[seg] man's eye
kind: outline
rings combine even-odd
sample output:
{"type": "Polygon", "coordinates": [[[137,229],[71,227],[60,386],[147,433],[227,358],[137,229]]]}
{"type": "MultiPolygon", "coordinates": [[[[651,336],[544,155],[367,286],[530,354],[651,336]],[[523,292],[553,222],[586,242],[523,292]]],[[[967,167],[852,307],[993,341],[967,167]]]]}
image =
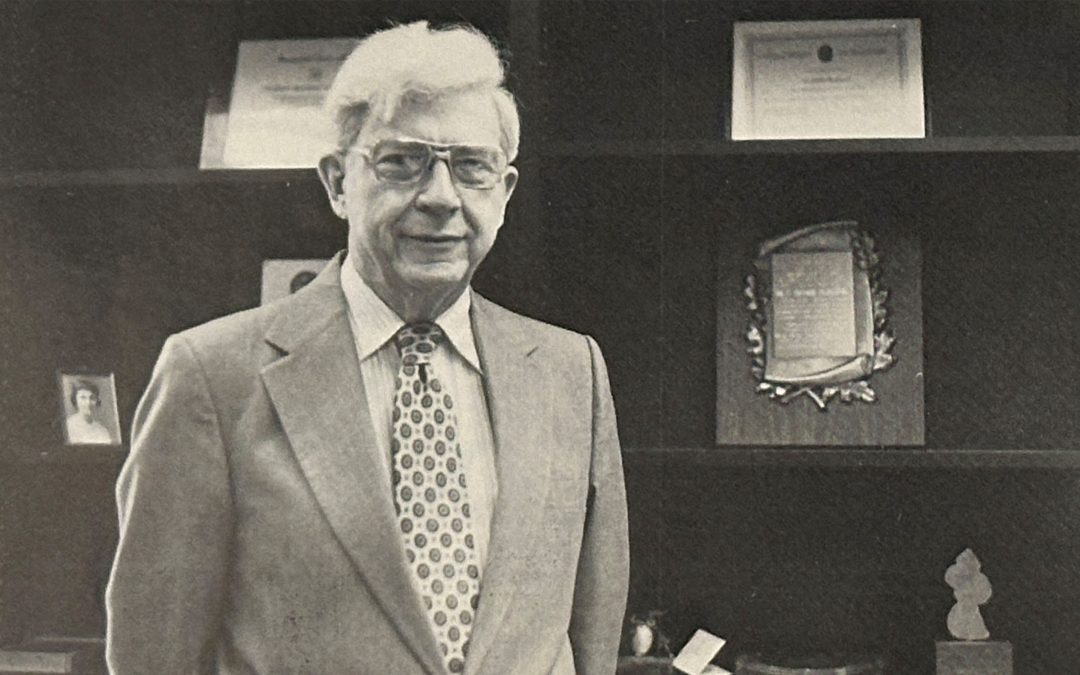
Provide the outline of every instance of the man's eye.
{"type": "Polygon", "coordinates": [[[458,170],[473,173],[495,171],[492,163],[481,157],[460,157],[455,160],[455,166],[458,170]]]}
{"type": "Polygon", "coordinates": [[[379,157],[378,164],[390,168],[413,168],[421,166],[423,162],[423,155],[407,153],[388,153],[379,157]]]}

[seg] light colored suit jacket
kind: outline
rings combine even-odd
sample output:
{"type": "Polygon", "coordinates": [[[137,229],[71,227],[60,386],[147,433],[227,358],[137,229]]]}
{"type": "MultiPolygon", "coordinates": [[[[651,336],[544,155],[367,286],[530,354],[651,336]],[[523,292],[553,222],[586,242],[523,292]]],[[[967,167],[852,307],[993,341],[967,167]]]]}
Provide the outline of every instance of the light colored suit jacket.
{"type": "MultiPolygon", "coordinates": [[[[411,580],[389,490],[380,471],[376,445],[335,260],[310,286],[277,303],[232,315],[169,337],[135,416],[131,452],[117,485],[121,536],[107,592],[109,666],[115,675],[301,673],[446,674],[434,633],[411,580]]],[[[494,431],[499,489],[479,605],[465,671],[477,675],[608,675],[614,671],[628,583],[627,515],[619,445],[605,364],[593,339],[516,315],[474,294],[471,313],[494,431]]]]}

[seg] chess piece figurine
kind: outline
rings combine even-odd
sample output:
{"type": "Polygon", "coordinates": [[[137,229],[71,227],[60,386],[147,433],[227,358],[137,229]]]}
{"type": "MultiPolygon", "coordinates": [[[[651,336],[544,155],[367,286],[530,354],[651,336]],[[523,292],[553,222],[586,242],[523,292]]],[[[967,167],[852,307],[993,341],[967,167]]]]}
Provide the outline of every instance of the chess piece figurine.
{"type": "Polygon", "coordinates": [[[631,642],[632,653],[636,656],[644,656],[648,654],[652,646],[654,639],[653,629],[647,622],[639,622],[635,624],[631,642]]]}
{"type": "Polygon", "coordinates": [[[965,549],[945,572],[944,580],[952,588],[956,603],[949,612],[946,623],[953,640],[936,642],[936,675],[1012,675],[1012,645],[1007,641],[988,641],[989,633],[981,615],[979,607],[991,598],[992,588],[988,578],[981,570],[981,564],[976,555],[969,549],[965,549]]]}
{"type": "Polygon", "coordinates": [[[633,627],[631,633],[631,648],[633,655],[639,657],[649,655],[664,657],[672,656],[669,640],[660,628],[659,619],[666,613],[661,610],[651,610],[643,616],[635,614],[630,617],[630,622],[633,627]]]}
{"type": "Polygon", "coordinates": [[[981,563],[971,549],[965,549],[957,558],[954,564],[947,569],[945,576],[946,583],[952,588],[957,602],[950,611],[947,618],[947,628],[952,636],[961,640],[986,640],[989,634],[978,607],[987,602],[992,594],[992,588],[987,576],[981,572],[981,563]]]}

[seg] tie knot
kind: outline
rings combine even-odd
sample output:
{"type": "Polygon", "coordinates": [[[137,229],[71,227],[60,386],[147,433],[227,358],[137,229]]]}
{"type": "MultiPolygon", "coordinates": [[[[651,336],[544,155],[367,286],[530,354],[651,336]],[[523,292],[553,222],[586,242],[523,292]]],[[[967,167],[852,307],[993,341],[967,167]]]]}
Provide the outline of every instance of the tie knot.
{"type": "Polygon", "coordinates": [[[395,335],[395,342],[402,357],[403,364],[408,365],[428,362],[430,357],[444,337],[442,330],[433,322],[420,322],[404,325],[395,335]]]}

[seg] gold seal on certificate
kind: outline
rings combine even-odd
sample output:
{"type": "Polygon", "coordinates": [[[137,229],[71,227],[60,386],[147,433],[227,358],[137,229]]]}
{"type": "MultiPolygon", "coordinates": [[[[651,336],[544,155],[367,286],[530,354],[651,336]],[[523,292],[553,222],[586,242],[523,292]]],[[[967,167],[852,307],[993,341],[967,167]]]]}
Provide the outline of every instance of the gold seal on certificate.
{"type": "Polygon", "coordinates": [[[920,22],[916,19],[879,20],[763,22],[736,22],[734,29],[731,136],[733,140],[877,138],[925,138],[920,22]]]}

